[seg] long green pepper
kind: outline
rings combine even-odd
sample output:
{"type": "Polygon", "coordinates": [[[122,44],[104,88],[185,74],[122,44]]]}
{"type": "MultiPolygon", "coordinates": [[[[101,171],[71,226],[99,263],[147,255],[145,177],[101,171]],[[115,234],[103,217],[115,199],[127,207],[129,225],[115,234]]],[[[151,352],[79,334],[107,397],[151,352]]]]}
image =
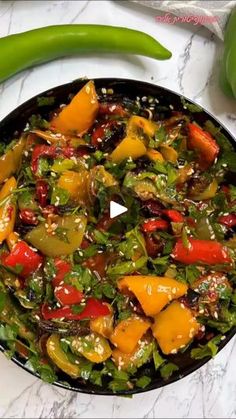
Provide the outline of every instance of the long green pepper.
{"type": "Polygon", "coordinates": [[[60,57],[82,53],[92,52],[99,53],[124,53],[141,55],[156,59],[162,60],[169,59],[172,54],[156,40],[143,32],[121,27],[117,27],[100,25],[61,25],[49,26],[21,33],[0,38],[0,83],[13,75],[32,66],[46,62],[60,57]]]}
{"type": "Polygon", "coordinates": [[[221,66],[220,79],[220,85],[225,94],[231,97],[236,98],[236,7],[232,12],[227,25],[225,35],[224,44],[225,46],[223,58],[221,66]]]}

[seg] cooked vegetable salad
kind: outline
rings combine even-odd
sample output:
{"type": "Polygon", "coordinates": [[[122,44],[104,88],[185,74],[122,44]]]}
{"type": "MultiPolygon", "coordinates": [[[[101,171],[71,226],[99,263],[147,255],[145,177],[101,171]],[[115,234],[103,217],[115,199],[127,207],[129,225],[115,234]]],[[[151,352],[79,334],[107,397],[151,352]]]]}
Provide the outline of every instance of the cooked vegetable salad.
{"type": "MultiPolygon", "coordinates": [[[[88,81],[79,92],[58,107],[45,120],[39,115],[32,115],[20,136],[1,149],[0,166],[0,339],[8,348],[7,353],[10,357],[16,353],[26,361],[26,366],[36,372],[47,382],[66,381],[69,377],[86,386],[86,382],[117,392],[147,387],[157,375],[167,379],[178,370],[186,350],[194,360],[215,355],[227,332],[236,325],[235,262],[236,236],[236,187],[233,182],[236,165],[236,154],[226,137],[209,120],[202,127],[197,124],[194,117],[199,109],[192,104],[183,102],[183,111],[160,107],[158,98],[150,97],[118,100],[111,89],[104,88],[96,92],[93,81],[88,81]],[[128,212],[110,219],[109,207],[112,200],[128,208],[128,212]]],[[[38,106],[53,105],[53,97],[39,97],[38,106]]]]}

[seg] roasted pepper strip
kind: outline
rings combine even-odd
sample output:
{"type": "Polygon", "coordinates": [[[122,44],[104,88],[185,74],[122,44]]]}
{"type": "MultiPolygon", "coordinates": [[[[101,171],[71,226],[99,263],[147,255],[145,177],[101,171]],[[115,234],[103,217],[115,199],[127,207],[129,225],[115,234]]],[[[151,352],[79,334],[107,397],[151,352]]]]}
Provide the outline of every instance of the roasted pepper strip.
{"type": "Polygon", "coordinates": [[[179,211],[175,210],[170,210],[166,209],[168,210],[163,210],[162,213],[167,216],[170,220],[171,222],[180,223],[184,222],[184,218],[182,214],[179,211]]]}
{"type": "Polygon", "coordinates": [[[51,128],[57,131],[64,133],[76,132],[79,134],[87,131],[91,127],[95,120],[98,112],[99,107],[95,87],[93,81],[89,81],[74,97],[70,103],[70,104],[63,108],[61,112],[52,120],[51,124],[51,128]]]}
{"type": "Polygon", "coordinates": [[[158,314],[155,318],[155,322],[152,329],[155,337],[163,353],[167,355],[176,353],[180,348],[188,344],[196,334],[198,332],[200,325],[196,320],[191,311],[178,301],[174,301],[164,310],[158,314]]]}
{"type": "Polygon", "coordinates": [[[235,227],[236,225],[236,214],[232,213],[231,214],[220,216],[218,220],[219,223],[224,225],[229,228],[235,227]]]}
{"type": "Polygon", "coordinates": [[[42,311],[42,315],[45,320],[63,318],[70,320],[74,320],[93,319],[102,316],[109,315],[110,311],[107,305],[103,302],[94,298],[89,298],[86,302],[84,310],[78,314],[74,314],[70,306],[65,306],[61,308],[56,309],[52,309],[46,304],[43,305],[41,311],[42,311]]]}
{"type": "Polygon", "coordinates": [[[73,285],[65,283],[64,280],[66,274],[70,272],[72,268],[71,264],[58,258],[55,262],[55,266],[57,269],[56,275],[53,279],[52,282],[54,289],[54,294],[56,298],[61,305],[71,305],[80,303],[84,296],[82,292],[76,289],[73,285]]]}
{"type": "Polygon", "coordinates": [[[37,270],[42,264],[43,260],[42,256],[36,252],[32,250],[26,242],[22,241],[18,241],[12,249],[10,254],[4,258],[4,265],[9,267],[16,268],[19,266],[23,269],[19,273],[20,276],[26,277],[37,270]]]}
{"type": "Polygon", "coordinates": [[[74,364],[70,362],[65,352],[61,349],[59,336],[55,334],[52,334],[48,339],[46,345],[47,353],[50,358],[56,365],[60,369],[71,377],[74,378],[78,378],[80,375],[80,369],[78,364],[74,364]]]}
{"type": "Polygon", "coordinates": [[[188,142],[188,147],[191,149],[196,151],[199,155],[199,166],[202,170],[210,167],[214,162],[219,152],[219,147],[217,143],[211,135],[211,134],[203,130],[195,124],[189,122],[188,127],[189,131],[188,142]]]}
{"type": "Polygon", "coordinates": [[[110,337],[110,341],[112,342],[114,346],[118,348],[125,353],[129,353],[133,351],[138,343],[138,342],[142,337],[146,331],[150,328],[151,324],[148,320],[142,318],[137,316],[134,316],[129,318],[118,323],[116,327],[110,337]]]}
{"type": "Polygon", "coordinates": [[[121,292],[132,292],[138,300],[141,305],[143,310],[147,316],[154,316],[161,311],[162,308],[166,305],[172,300],[180,297],[187,292],[187,286],[184,284],[171,278],[154,276],[144,276],[140,275],[138,276],[135,275],[131,276],[126,276],[120,280],[118,286],[121,292]]]}
{"type": "Polygon", "coordinates": [[[212,265],[217,264],[231,263],[233,261],[229,255],[227,248],[220,243],[216,241],[204,240],[200,240],[189,238],[189,247],[186,247],[180,238],[176,243],[172,253],[172,257],[176,260],[180,262],[185,264],[204,263],[212,265]]]}
{"type": "Polygon", "coordinates": [[[9,235],[13,230],[14,228],[16,213],[16,209],[15,204],[13,201],[11,193],[13,192],[17,185],[16,180],[13,176],[11,178],[7,180],[0,191],[0,202],[3,201],[3,203],[0,207],[0,243],[2,243],[9,235]]]}
{"type": "Polygon", "coordinates": [[[0,158],[0,183],[1,183],[19,170],[23,151],[26,143],[26,139],[22,137],[14,146],[3,155],[0,158]]]}
{"type": "Polygon", "coordinates": [[[152,220],[146,220],[141,226],[142,230],[147,233],[150,233],[159,230],[167,230],[169,226],[169,224],[167,221],[159,219],[155,220],[151,219],[152,220]]]}

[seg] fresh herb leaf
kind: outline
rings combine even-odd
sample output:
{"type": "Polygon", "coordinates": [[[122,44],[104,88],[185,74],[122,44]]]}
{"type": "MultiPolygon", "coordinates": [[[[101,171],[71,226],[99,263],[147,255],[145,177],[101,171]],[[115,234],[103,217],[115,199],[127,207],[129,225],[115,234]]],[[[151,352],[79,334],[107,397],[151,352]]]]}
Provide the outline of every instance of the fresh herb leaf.
{"type": "Polygon", "coordinates": [[[68,233],[68,228],[62,227],[57,227],[55,231],[56,236],[62,241],[66,243],[70,243],[67,235],[68,233]]]}
{"type": "Polygon", "coordinates": [[[37,103],[38,107],[49,106],[53,105],[55,102],[55,97],[51,96],[44,96],[46,97],[42,96],[41,97],[37,97],[37,103]]]}
{"type": "Polygon", "coordinates": [[[67,204],[69,200],[70,196],[68,191],[62,188],[55,186],[54,186],[51,198],[51,204],[56,206],[60,205],[62,206],[67,204]]]}
{"type": "Polygon", "coordinates": [[[156,370],[158,370],[165,361],[164,357],[163,359],[159,352],[156,345],[155,346],[153,352],[153,358],[155,369],[156,370]]]}
{"type": "Polygon", "coordinates": [[[143,376],[139,378],[136,382],[136,386],[143,389],[147,387],[150,383],[152,381],[150,377],[146,376],[143,376]]]}
{"type": "Polygon", "coordinates": [[[144,257],[141,257],[137,260],[135,262],[133,261],[122,262],[118,263],[114,266],[109,266],[107,270],[107,274],[112,276],[113,275],[123,275],[134,272],[142,268],[146,265],[147,261],[147,257],[146,256],[142,256],[144,257]]]}
{"type": "Polygon", "coordinates": [[[43,381],[47,382],[48,383],[52,383],[57,380],[57,377],[51,365],[44,363],[37,355],[30,357],[26,364],[26,367],[38,373],[43,381]]]}
{"type": "Polygon", "coordinates": [[[174,372],[179,370],[179,368],[176,364],[169,362],[168,363],[164,365],[160,368],[160,372],[161,376],[163,379],[167,379],[171,377],[171,376],[174,372]]]}
{"type": "Polygon", "coordinates": [[[210,340],[207,344],[203,345],[199,345],[199,347],[191,350],[191,358],[199,360],[200,359],[202,359],[206,357],[213,357],[217,354],[218,350],[218,346],[221,341],[221,336],[219,335],[210,340]]]}
{"type": "Polygon", "coordinates": [[[49,127],[49,123],[38,114],[33,114],[29,119],[29,130],[38,128],[41,129],[47,129],[49,127]]]}
{"type": "Polygon", "coordinates": [[[191,113],[198,113],[203,111],[203,108],[199,105],[189,102],[183,97],[181,97],[181,102],[183,106],[184,109],[188,109],[191,113]]]}

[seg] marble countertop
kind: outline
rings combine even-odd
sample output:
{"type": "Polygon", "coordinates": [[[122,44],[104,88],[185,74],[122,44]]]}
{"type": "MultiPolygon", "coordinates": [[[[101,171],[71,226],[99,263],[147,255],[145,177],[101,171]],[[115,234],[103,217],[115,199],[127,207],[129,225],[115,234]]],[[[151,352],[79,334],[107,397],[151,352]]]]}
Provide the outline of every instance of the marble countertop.
{"type": "MultiPolygon", "coordinates": [[[[201,26],[156,24],[155,18],[157,11],[124,1],[0,1],[0,36],[48,25],[70,23],[90,23],[111,24],[144,30],[155,37],[173,52],[173,58],[166,62],[159,62],[146,58],[122,55],[116,56],[89,55],[85,57],[64,58],[26,71],[0,85],[0,120],[18,105],[36,94],[56,85],[61,84],[83,76],[92,77],[120,77],[138,79],[161,85],[182,93],[202,105],[220,119],[236,137],[236,103],[224,97],[218,86],[218,76],[219,62],[222,50],[222,43],[201,26]]],[[[48,385],[22,370],[0,354],[1,379],[0,384],[0,417],[5,418],[92,418],[203,418],[236,418],[236,342],[234,338],[212,361],[194,373],[179,382],[151,392],[137,395],[130,399],[113,396],[109,397],[82,395],[48,385]]]]}

